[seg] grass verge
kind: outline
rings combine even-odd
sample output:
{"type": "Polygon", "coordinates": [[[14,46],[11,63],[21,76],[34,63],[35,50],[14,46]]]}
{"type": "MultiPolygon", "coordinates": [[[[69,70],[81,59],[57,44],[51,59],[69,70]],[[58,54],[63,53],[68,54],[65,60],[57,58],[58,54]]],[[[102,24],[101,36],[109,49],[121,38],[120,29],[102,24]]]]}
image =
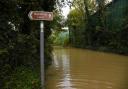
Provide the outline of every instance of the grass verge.
{"type": "Polygon", "coordinates": [[[30,69],[32,68],[27,68],[23,66],[21,67],[16,68],[10,76],[9,80],[6,80],[6,82],[4,88],[5,89],[40,89],[40,83],[39,72],[35,70],[30,69]]]}

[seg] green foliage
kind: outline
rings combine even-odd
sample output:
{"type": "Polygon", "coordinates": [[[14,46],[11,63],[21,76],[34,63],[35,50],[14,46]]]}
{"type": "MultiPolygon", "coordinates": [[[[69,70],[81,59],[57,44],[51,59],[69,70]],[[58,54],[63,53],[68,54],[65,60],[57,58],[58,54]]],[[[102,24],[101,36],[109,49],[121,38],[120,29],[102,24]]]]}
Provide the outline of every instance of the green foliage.
{"type": "MultiPolygon", "coordinates": [[[[94,0],[73,0],[72,4],[72,8],[73,7],[79,11],[77,12],[81,13],[79,14],[84,13],[83,16],[86,16],[84,15],[88,13],[87,10],[88,8],[89,14],[95,13],[94,12],[94,11],[96,8],[96,4],[94,0]]],[[[102,0],[102,1],[103,1],[104,0],[102,0]]]]}
{"type": "Polygon", "coordinates": [[[39,71],[34,71],[30,68],[28,68],[21,66],[23,67],[19,67],[14,70],[12,74],[10,74],[9,79],[9,81],[6,80],[6,83],[5,83],[3,88],[1,89],[40,89],[40,83],[39,79],[40,81],[38,73],[35,73],[39,71]]]}
{"type": "Polygon", "coordinates": [[[84,27],[85,23],[83,22],[85,22],[83,14],[85,13],[81,13],[76,9],[73,10],[69,13],[67,23],[68,23],[69,31],[69,42],[72,44],[76,44],[73,46],[77,46],[83,44],[84,36],[83,31],[84,33],[84,27]]]}
{"type": "Polygon", "coordinates": [[[98,9],[96,9],[92,8],[93,11],[97,10],[95,13],[91,14],[87,14],[88,7],[84,9],[87,9],[85,13],[83,14],[87,17],[85,17],[85,21],[79,20],[79,18],[78,16],[82,14],[78,13],[77,9],[74,9],[74,12],[72,10],[70,13],[68,17],[68,21],[70,32],[69,31],[70,37],[70,44],[76,47],[89,48],[93,49],[102,50],[108,51],[115,52],[123,54],[128,54],[128,44],[127,39],[128,41],[128,35],[126,35],[128,31],[128,22],[127,18],[128,14],[128,7],[127,5],[128,1],[126,0],[114,0],[114,1],[108,4],[107,4],[104,2],[103,1],[98,3],[99,5],[98,9]],[[77,25],[78,23],[82,23],[78,25],[77,25]],[[77,23],[74,25],[72,24],[77,23]],[[77,13],[73,13],[75,12],[77,13]],[[73,19],[75,20],[72,20],[73,19]],[[85,24],[82,24],[83,23],[85,24]]]}
{"type": "Polygon", "coordinates": [[[68,21],[68,26],[72,27],[75,26],[73,27],[77,27],[82,26],[80,25],[84,22],[83,19],[84,21],[83,13],[81,13],[76,9],[73,10],[69,12],[71,13],[69,13],[67,23],[68,21]]]}
{"type": "MultiPolygon", "coordinates": [[[[39,54],[39,30],[40,30],[39,26],[39,22],[31,21],[29,20],[28,15],[29,11],[34,10],[42,10],[41,7],[46,11],[52,11],[54,8],[55,1],[54,0],[50,1],[50,2],[46,0],[42,0],[42,2],[33,0],[1,0],[0,3],[0,11],[1,9],[0,16],[0,60],[0,69],[1,67],[0,74],[0,88],[11,89],[33,89],[31,88],[27,88],[26,81],[24,84],[22,79],[22,82],[18,82],[15,78],[22,74],[21,70],[16,72],[17,75],[11,75],[12,71],[16,69],[20,66],[30,67],[32,69],[39,68],[40,63],[39,58],[40,57],[39,54]],[[14,79],[14,81],[9,81],[10,77],[13,77],[14,79]],[[19,85],[15,82],[17,82],[21,85],[19,85]]],[[[45,64],[46,62],[45,66],[49,66],[48,65],[51,61],[51,51],[52,49],[50,45],[49,44],[48,38],[51,33],[50,29],[51,27],[50,22],[45,21],[45,64]]],[[[26,71],[29,71],[30,72],[32,71],[21,69],[27,72],[25,72],[23,75],[27,77],[21,77],[22,78],[25,80],[25,78],[28,77],[32,77],[32,73],[30,74],[26,71]]],[[[39,74],[39,72],[35,72],[38,74],[39,74]]],[[[33,84],[28,84],[30,86],[33,84]]],[[[36,84],[39,83],[38,81],[36,84]]],[[[35,79],[37,78],[36,76],[35,79]]]]}
{"type": "Polygon", "coordinates": [[[54,16],[54,18],[52,22],[51,21],[51,26],[53,30],[57,30],[61,29],[62,25],[62,21],[64,21],[64,17],[62,15],[59,10],[55,9],[53,12],[54,16]]]}
{"type": "Polygon", "coordinates": [[[64,46],[68,46],[69,44],[69,33],[66,31],[56,31],[55,32],[54,31],[50,37],[50,39],[54,42],[51,44],[55,45],[64,46]]]}

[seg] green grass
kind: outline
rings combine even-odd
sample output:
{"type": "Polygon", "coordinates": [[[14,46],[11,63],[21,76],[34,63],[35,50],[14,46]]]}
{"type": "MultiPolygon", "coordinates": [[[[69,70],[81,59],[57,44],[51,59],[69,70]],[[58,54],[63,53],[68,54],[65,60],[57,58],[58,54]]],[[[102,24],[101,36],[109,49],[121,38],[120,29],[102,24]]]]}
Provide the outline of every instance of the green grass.
{"type": "Polygon", "coordinates": [[[7,80],[7,83],[6,81],[4,89],[40,89],[40,85],[39,74],[38,72],[33,70],[29,68],[23,67],[18,67],[20,68],[16,68],[16,70],[13,70],[15,71],[11,74],[10,79],[11,80],[7,80]]]}

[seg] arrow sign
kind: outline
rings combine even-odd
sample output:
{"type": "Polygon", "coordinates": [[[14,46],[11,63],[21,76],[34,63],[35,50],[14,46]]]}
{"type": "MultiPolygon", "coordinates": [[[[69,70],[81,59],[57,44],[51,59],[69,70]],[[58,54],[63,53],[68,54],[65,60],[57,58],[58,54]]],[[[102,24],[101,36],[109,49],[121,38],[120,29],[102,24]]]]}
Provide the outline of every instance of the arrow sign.
{"type": "Polygon", "coordinates": [[[28,15],[28,16],[30,19],[31,20],[43,20],[52,21],[53,19],[53,12],[49,12],[39,11],[30,11],[28,15]]]}
{"type": "MultiPolygon", "coordinates": [[[[44,85],[44,78],[45,80],[44,75],[44,25],[43,21],[41,21],[40,26],[41,30],[40,31],[40,63],[41,67],[40,65],[41,69],[41,86],[43,89],[44,85]]],[[[52,21],[53,19],[53,12],[49,12],[39,11],[30,11],[28,15],[28,16],[30,19],[31,20],[43,20],[52,21]]]]}

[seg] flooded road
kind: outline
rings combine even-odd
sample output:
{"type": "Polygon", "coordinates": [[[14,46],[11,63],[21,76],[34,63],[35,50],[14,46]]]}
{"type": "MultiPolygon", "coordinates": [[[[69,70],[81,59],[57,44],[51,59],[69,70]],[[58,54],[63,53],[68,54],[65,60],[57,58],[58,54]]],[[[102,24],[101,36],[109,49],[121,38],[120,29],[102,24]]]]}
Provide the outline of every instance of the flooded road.
{"type": "Polygon", "coordinates": [[[123,56],[115,54],[109,53],[98,52],[89,50],[78,49],[74,48],[54,48],[53,55],[54,59],[53,63],[49,68],[47,71],[46,78],[46,89],[128,89],[128,56],[123,56]]]}

